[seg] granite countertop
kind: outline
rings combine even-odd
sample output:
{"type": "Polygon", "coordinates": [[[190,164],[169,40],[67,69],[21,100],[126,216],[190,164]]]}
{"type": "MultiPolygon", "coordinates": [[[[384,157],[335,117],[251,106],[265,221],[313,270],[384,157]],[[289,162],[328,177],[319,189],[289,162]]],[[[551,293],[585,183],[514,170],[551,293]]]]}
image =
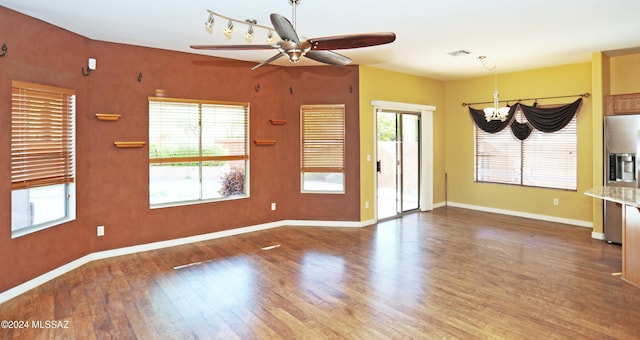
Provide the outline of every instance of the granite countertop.
{"type": "Polygon", "coordinates": [[[619,187],[601,186],[599,187],[595,187],[588,190],[583,194],[605,200],[606,200],[637,207],[640,207],[640,189],[632,187],[619,187]]]}

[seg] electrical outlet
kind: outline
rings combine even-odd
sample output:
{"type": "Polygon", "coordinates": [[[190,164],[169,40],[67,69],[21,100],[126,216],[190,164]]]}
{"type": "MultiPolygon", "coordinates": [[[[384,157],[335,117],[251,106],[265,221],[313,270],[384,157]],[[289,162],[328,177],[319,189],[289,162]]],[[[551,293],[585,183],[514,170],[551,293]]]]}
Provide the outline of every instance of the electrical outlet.
{"type": "Polygon", "coordinates": [[[368,209],[369,207],[369,201],[365,201],[365,209],[368,209]]]}
{"type": "Polygon", "coordinates": [[[558,206],[559,204],[559,200],[558,198],[554,198],[553,201],[554,206],[558,206]]]}
{"type": "Polygon", "coordinates": [[[104,226],[97,226],[97,236],[104,236],[105,231],[104,230],[104,226]]]}
{"type": "Polygon", "coordinates": [[[271,204],[271,210],[274,211],[276,210],[276,204],[277,203],[273,202],[271,204]]]}

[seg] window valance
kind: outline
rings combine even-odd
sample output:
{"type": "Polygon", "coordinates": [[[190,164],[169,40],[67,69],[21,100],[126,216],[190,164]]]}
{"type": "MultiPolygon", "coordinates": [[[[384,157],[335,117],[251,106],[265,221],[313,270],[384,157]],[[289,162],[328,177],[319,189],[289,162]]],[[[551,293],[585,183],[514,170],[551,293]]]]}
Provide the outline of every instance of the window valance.
{"type": "Polygon", "coordinates": [[[543,108],[535,106],[530,106],[518,103],[510,107],[509,112],[504,122],[498,120],[486,121],[483,111],[469,107],[469,111],[472,118],[477,127],[488,133],[497,133],[507,127],[511,128],[513,134],[520,140],[525,140],[531,133],[534,128],[540,131],[548,133],[557,131],[563,128],[570,122],[581,106],[582,97],[572,103],[552,108],[543,108]],[[515,118],[515,113],[519,108],[527,119],[527,123],[520,123],[515,118]]]}

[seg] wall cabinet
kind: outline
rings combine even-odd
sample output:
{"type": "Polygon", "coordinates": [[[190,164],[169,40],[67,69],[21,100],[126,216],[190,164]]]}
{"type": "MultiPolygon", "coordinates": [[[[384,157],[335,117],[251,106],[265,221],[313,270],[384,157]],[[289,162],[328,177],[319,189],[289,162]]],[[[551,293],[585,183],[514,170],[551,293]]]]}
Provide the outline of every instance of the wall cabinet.
{"type": "Polygon", "coordinates": [[[640,114],[640,93],[634,93],[630,94],[611,95],[607,96],[606,101],[607,106],[606,113],[607,115],[630,114],[640,114]]]}

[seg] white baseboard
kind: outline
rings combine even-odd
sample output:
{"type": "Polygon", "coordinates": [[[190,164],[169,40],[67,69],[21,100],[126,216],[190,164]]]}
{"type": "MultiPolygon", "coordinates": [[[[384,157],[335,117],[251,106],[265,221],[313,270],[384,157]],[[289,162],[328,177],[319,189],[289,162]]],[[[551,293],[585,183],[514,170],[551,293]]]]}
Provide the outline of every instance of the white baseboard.
{"type": "Polygon", "coordinates": [[[30,280],[17,286],[0,293],[0,304],[20,295],[47,282],[84,265],[92,261],[147,251],[159,249],[181,245],[225,237],[285,226],[317,226],[340,227],[362,227],[377,223],[374,221],[318,221],[296,220],[285,220],[274,222],[199,235],[164,241],[150,243],[92,253],[82,257],[30,280]]]}
{"type": "Polygon", "coordinates": [[[604,241],[605,239],[605,234],[603,233],[592,232],[591,235],[591,236],[593,239],[602,240],[604,241]]]}
{"type": "Polygon", "coordinates": [[[284,220],[282,225],[293,226],[307,226],[338,227],[362,227],[376,223],[376,220],[371,220],[374,222],[368,221],[326,221],[304,220],[284,220]]]}
{"type": "Polygon", "coordinates": [[[80,258],[55,269],[19,285],[0,293],[0,304],[1,304],[38,286],[82,266],[92,261],[91,255],[87,255],[80,258]]]}
{"type": "Polygon", "coordinates": [[[285,226],[284,221],[279,221],[252,226],[233,229],[222,231],[169,240],[150,243],[115,249],[98,252],[93,253],[89,255],[92,261],[141,252],[159,249],[181,245],[236,235],[285,226]]]}
{"type": "Polygon", "coordinates": [[[435,203],[433,206],[434,210],[436,208],[439,208],[447,206],[447,202],[443,201],[444,202],[435,203]]]}
{"type": "Polygon", "coordinates": [[[479,206],[460,203],[452,202],[447,202],[447,206],[458,207],[468,209],[481,211],[514,216],[527,218],[546,221],[566,224],[589,228],[593,228],[592,222],[572,219],[562,218],[553,216],[529,213],[517,211],[479,206]]]}

